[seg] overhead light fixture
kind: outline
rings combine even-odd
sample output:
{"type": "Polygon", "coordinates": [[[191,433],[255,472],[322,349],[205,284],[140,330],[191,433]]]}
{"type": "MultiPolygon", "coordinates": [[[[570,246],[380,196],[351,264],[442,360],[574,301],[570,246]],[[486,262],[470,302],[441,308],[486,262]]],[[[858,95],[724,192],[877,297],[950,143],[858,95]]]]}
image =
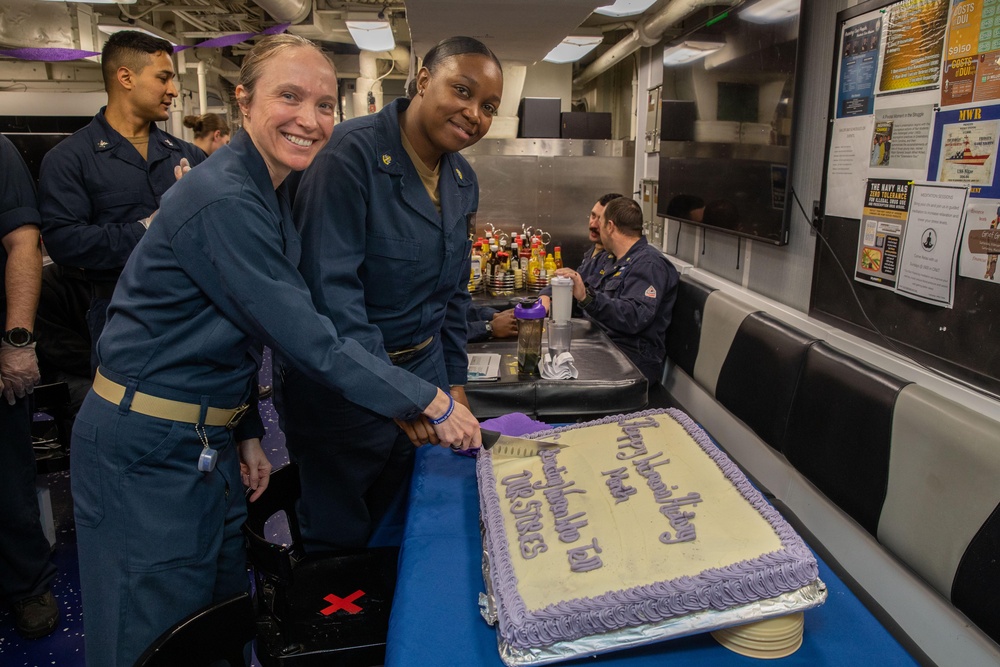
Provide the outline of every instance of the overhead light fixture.
{"type": "Polygon", "coordinates": [[[668,47],[664,50],[663,59],[663,66],[671,66],[685,64],[697,60],[717,51],[725,46],[724,42],[690,39],[668,47]]]}
{"type": "Polygon", "coordinates": [[[741,19],[754,23],[760,24],[777,23],[797,16],[800,11],[800,0],[762,0],[742,9],[739,14],[741,19]]]}
{"type": "Polygon", "coordinates": [[[559,64],[576,62],[592,51],[598,45],[602,43],[603,35],[572,35],[567,37],[542,59],[547,62],[559,64]]]}
{"type": "Polygon", "coordinates": [[[43,1],[55,2],[59,1],[72,2],[85,2],[88,4],[135,4],[137,0],[45,0],[43,1]]]}
{"type": "Polygon", "coordinates": [[[112,35],[121,31],[128,30],[143,33],[160,39],[164,39],[174,46],[178,46],[177,38],[165,32],[155,32],[143,27],[131,24],[117,23],[106,24],[101,22],[97,27],[99,31],[107,35],[112,35]]]}
{"type": "Polygon", "coordinates": [[[617,0],[612,4],[596,8],[593,12],[602,15],[616,17],[630,16],[643,13],[654,4],[656,0],[617,0]]]}
{"type": "Polygon", "coordinates": [[[370,51],[388,51],[396,47],[390,23],[384,16],[374,13],[349,13],[346,25],[355,43],[360,49],[370,51]]]}

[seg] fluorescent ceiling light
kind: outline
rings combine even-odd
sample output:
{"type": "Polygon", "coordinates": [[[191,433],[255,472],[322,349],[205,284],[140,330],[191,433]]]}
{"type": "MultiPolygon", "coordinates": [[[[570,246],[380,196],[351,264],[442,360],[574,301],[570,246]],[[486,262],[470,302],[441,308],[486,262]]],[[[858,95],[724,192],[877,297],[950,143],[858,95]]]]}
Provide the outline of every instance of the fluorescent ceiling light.
{"type": "Polygon", "coordinates": [[[629,16],[643,13],[654,4],[656,0],[617,0],[612,4],[596,8],[593,12],[598,14],[615,17],[629,16]]]}
{"type": "Polygon", "coordinates": [[[567,37],[542,59],[547,62],[561,64],[575,62],[579,60],[590,52],[603,41],[603,36],[589,36],[578,35],[567,37]]]}
{"type": "Polygon", "coordinates": [[[358,14],[351,13],[348,17],[346,25],[355,43],[360,49],[370,51],[388,51],[396,47],[390,23],[385,18],[379,18],[376,13],[358,14]]]}
{"type": "Polygon", "coordinates": [[[88,4],[135,4],[136,0],[44,0],[51,2],[61,1],[70,2],[85,2],[88,4]]]}
{"type": "Polygon", "coordinates": [[[800,11],[800,0],[762,0],[742,9],[739,14],[741,19],[754,23],[763,24],[780,22],[797,16],[800,11]]]}
{"type": "Polygon", "coordinates": [[[688,63],[706,56],[721,49],[725,44],[721,42],[690,39],[675,45],[667,47],[664,51],[663,58],[663,62],[664,66],[678,65],[688,63]]]}
{"type": "Polygon", "coordinates": [[[160,32],[154,32],[144,28],[135,25],[123,24],[98,24],[99,31],[107,35],[111,35],[124,30],[128,30],[143,33],[157,38],[166,40],[174,46],[178,45],[176,38],[166,33],[160,32]]]}

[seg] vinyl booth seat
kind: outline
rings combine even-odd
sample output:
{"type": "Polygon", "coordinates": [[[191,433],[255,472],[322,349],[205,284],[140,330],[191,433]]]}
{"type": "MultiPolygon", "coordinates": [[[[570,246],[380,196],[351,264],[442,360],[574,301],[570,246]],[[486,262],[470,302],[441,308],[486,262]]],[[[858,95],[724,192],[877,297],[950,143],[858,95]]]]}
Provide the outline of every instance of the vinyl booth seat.
{"type": "Polygon", "coordinates": [[[784,321],[759,307],[760,300],[743,299],[739,290],[715,289],[684,275],[667,338],[668,368],[663,382],[673,401],[694,417],[773,499],[775,504],[844,578],[855,582],[854,592],[869,604],[875,614],[922,663],[943,665],[1000,665],[1000,613],[996,613],[1000,583],[1000,423],[923,387],[850,355],[784,321]]]}

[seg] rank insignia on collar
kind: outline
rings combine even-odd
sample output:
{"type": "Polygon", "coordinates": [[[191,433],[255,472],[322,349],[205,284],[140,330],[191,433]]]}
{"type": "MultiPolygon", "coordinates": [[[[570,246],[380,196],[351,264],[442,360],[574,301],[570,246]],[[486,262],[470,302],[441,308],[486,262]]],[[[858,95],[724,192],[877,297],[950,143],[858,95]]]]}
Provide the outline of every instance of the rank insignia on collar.
{"type": "Polygon", "coordinates": [[[97,144],[98,148],[102,149],[107,147],[110,144],[102,138],[97,144]]]}
{"type": "Polygon", "coordinates": [[[165,144],[170,147],[173,147],[173,143],[168,139],[164,139],[164,144],[165,144]]]}
{"type": "Polygon", "coordinates": [[[387,166],[391,165],[392,159],[392,158],[390,154],[386,153],[381,156],[381,158],[383,163],[387,166]]]}
{"type": "Polygon", "coordinates": [[[459,179],[459,180],[463,180],[463,175],[460,169],[456,168],[455,171],[459,179]]]}

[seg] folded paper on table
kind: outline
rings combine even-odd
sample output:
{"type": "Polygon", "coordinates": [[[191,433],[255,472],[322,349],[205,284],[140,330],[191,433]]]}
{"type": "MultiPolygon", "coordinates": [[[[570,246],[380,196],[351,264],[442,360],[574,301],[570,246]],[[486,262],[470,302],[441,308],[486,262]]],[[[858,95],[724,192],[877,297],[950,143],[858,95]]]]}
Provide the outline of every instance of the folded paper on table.
{"type": "Polygon", "coordinates": [[[497,381],[500,377],[500,367],[501,355],[496,353],[475,353],[468,356],[468,381],[497,381]]]}

